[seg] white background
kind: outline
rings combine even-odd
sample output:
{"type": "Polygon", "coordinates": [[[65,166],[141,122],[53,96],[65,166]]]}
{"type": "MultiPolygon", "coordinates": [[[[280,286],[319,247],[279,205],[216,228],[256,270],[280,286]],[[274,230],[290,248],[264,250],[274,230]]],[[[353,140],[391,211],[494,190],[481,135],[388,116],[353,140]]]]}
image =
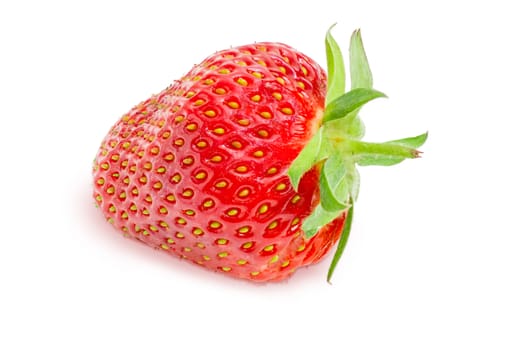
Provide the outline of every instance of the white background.
{"type": "Polygon", "coordinates": [[[503,13],[498,1],[271,1],[81,1],[1,1],[0,10],[0,148],[1,152],[0,211],[0,349],[274,349],[505,349],[505,235],[503,110],[505,53],[503,13]],[[104,220],[92,201],[91,164],[100,143],[110,126],[135,104],[164,88],[209,54],[226,47],[260,41],[283,41],[325,64],[323,40],[326,28],[338,21],[334,34],[345,52],[352,29],[361,27],[377,89],[387,92],[389,99],[373,102],[361,112],[367,126],[366,140],[377,141],[414,135],[429,129],[430,135],[422,159],[406,162],[391,168],[362,168],[361,198],[357,204],[354,228],[346,251],[330,285],[324,281],[329,258],[315,266],[301,270],[285,283],[258,285],[226,278],[120,237],[104,220]]]}

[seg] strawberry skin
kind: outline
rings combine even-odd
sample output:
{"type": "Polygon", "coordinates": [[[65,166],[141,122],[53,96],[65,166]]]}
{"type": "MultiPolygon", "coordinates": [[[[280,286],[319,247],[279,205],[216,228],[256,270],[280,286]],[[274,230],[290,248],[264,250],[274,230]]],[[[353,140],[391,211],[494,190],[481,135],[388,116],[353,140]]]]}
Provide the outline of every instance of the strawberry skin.
{"type": "Polygon", "coordinates": [[[210,269],[236,277],[257,281],[282,280],[289,276],[297,267],[318,262],[337,241],[344,223],[345,213],[321,228],[318,234],[310,238],[304,236],[301,225],[319,201],[319,171],[317,166],[305,174],[296,192],[287,175],[290,165],[318,129],[322,121],[326,91],[326,74],[318,64],[305,55],[284,44],[267,42],[233,48],[213,54],[171,86],[136,106],[114,125],[105,138],[95,159],[93,174],[95,201],[110,223],[129,237],[176,255],[210,269]]]}

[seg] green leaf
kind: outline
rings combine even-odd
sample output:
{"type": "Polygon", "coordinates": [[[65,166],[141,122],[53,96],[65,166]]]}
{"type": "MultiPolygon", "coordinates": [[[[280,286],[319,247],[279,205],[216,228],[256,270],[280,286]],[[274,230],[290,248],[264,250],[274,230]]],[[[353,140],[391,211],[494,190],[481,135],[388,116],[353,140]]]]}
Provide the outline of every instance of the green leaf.
{"type": "Polygon", "coordinates": [[[376,90],[364,88],[357,88],[350,91],[330,102],[327,106],[323,116],[323,123],[333,120],[345,117],[350,113],[372,100],[381,97],[387,97],[384,93],[376,90]]]}
{"type": "Polygon", "coordinates": [[[309,239],[315,235],[323,226],[329,223],[341,215],[343,211],[327,211],[323,208],[321,204],[318,204],[311,214],[303,221],[302,228],[304,232],[306,238],[309,239]]]}
{"type": "Polygon", "coordinates": [[[327,104],[345,92],[345,68],[341,51],[338,45],[331,34],[331,31],[335,24],[328,29],[326,34],[325,41],[327,61],[328,81],[328,86],[326,100],[326,104],[327,104]]]}
{"type": "Polygon", "coordinates": [[[357,164],[364,166],[373,165],[388,166],[397,164],[406,159],[418,158],[421,152],[415,149],[425,143],[427,137],[427,133],[422,134],[414,137],[412,137],[381,143],[370,143],[352,140],[347,142],[348,146],[355,158],[357,164]]]}
{"type": "Polygon", "coordinates": [[[417,136],[387,142],[388,144],[392,144],[404,146],[406,147],[417,148],[423,145],[426,141],[428,136],[428,132],[427,132],[417,136]]]}
{"type": "Polygon", "coordinates": [[[320,177],[320,198],[322,207],[327,211],[331,212],[340,211],[348,208],[346,202],[348,200],[349,194],[349,189],[345,180],[346,172],[345,166],[340,155],[334,154],[329,157],[325,162],[320,177]]]}
{"type": "Polygon", "coordinates": [[[361,36],[360,29],[354,31],[351,37],[350,50],[349,49],[350,59],[351,89],[360,88],[366,88],[371,89],[373,85],[373,79],[371,71],[366,54],[364,48],[361,36]]]}
{"type": "Polygon", "coordinates": [[[299,183],[303,175],[308,171],[319,161],[318,157],[320,153],[323,138],[323,134],[324,126],[321,126],[316,133],[312,138],[302,150],[292,163],[287,173],[293,187],[293,188],[298,189],[299,183]]]}
{"type": "Polygon", "coordinates": [[[334,255],[327,274],[327,281],[330,282],[335,269],[344,251],[347,244],[351,229],[352,225],[353,217],[354,206],[351,200],[351,205],[347,212],[346,219],[342,233],[338,243],[336,251],[334,255]]]}

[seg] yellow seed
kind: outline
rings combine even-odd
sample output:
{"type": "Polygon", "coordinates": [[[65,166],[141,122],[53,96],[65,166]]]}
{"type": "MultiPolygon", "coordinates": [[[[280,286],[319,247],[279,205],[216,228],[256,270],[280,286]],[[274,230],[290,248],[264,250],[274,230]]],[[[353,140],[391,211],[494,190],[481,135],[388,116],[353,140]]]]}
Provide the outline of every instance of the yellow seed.
{"type": "Polygon", "coordinates": [[[242,190],[238,193],[238,197],[239,197],[243,198],[248,196],[250,194],[250,190],[246,188],[242,190]]]}
{"type": "Polygon", "coordinates": [[[240,77],[240,79],[239,77],[236,81],[239,85],[243,86],[247,86],[248,84],[247,80],[244,79],[240,77]]]}
{"type": "Polygon", "coordinates": [[[172,153],[168,153],[168,154],[164,156],[164,160],[168,161],[169,162],[173,161],[175,159],[175,155],[172,153]]]}
{"type": "Polygon", "coordinates": [[[97,180],[97,184],[101,186],[102,185],[105,183],[105,179],[104,178],[100,178],[97,180]]]}
{"type": "Polygon", "coordinates": [[[287,187],[288,186],[284,183],[280,183],[274,188],[278,191],[281,191],[286,189],[287,187]]]}
{"type": "Polygon", "coordinates": [[[211,221],[209,225],[211,228],[216,229],[221,227],[223,225],[220,222],[216,221],[211,221]]]}
{"type": "Polygon", "coordinates": [[[208,117],[212,117],[211,118],[216,116],[217,114],[215,110],[208,110],[203,113],[208,117]]]}
{"type": "Polygon", "coordinates": [[[152,203],[152,199],[151,195],[148,194],[145,198],[144,200],[149,203],[152,203]]]}
{"type": "Polygon", "coordinates": [[[241,259],[237,261],[238,266],[239,265],[243,265],[247,264],[247,260],[241,259]]]}
{"type": "Polygon", "coordinates": [[[217,127],[219,128],[215,128],[213,131],[213,133],[218,134],[216,135],[221,135],[225,134],[225,129],[221,127],[217,127]]]}
{"type": "Polygon", "coordinates": [[[282,66],[279,66],[278,68],[279,70],[282,74],[286,74],[286,68],[282,66]]]}
{"type": "Polygon", "coordinates": [[[183,218],[179,217],[180,218],[176,218],[176,223],[180,225],[186,225],[187,221],[183,218]]]}
{"type": "Polygon", "coordinates": [[[232,147],[236,149],[241,149],[243,146],[241,142],[239,141],[232,141],[231,144],[232,147]]]}
{"type": "Polygon", "coordinates": [[[220,162],[223,160],[223,157],[219,155],[214,155],[216,156],[211,157],[210,161],[215,163],[219,163],[220,162]]]}
{"type": "Polygon", "coordinates": [[[168,131],[164,131],[166,132],[163,132],[162,137],[164,139],[168,139],[171,135],[172,134],[168,131]]]}
{"type": "Polygon", "coordinates": [[[197,125],[196,123],[191,123],[187,125],[186,128],[188,131],[192,131],[196,130],[198,126],[197,125]]]}
{"type": "Polygon", "coordinates": [[[230,72],[230,70],[225,68],[221,69],[218,71],[220,74],[229,74],[230,72]]]}
{"type": "Polygon", "coordinates": [[[274,247],[274,245],[270,245],[266,246],[263,250],[263,251],[268,252],[269,252],[273,251],[274,247]]]}
{"type": "Polygon", "coordinates": [[[165,250],[168,250],[170,248],[165,244],[161,244],[160,247],[165,250]]]}
{"type": "Polygon", "coordinates": [[[234,216],[238,215],[239,211],[238,209],[234,208],[233,208],[229,210],[225,213],[229,216],[234,216]]]}
{"type": "Polygon", "coordinates": [[[264,204],[259,207],[258,212],[260,214],[264,214],[269,210],[269,206],[268,204],[264,204]]]}
{"type": "Polygon", "coordinates": [[[301,196],[297,194],[294,196],[293,197],[291,201],[291,203],[295,204],[299,202],[301,198],[301,196]]]}
{"type": "Polygon", "coordinates": [[[297,252],[301,252],[305,250],[306,246],[305,248],[305,245],[301,245],[297,248],[297,252]]]}
{"type": "Polygon", "coordinates": [[[270,230],[272,230],[278,227],[279,222],[276,220],[272,222],[268,225],[267,229],[268,228],[270,230]]]}
{"type": "Polygon", "coordinates": [[[258,60],[257,63],[262,66],[266,67],[268,65],[264,62],[266,61],[260,60],[258,60]]]}
{"type": "Polygon", "coordinates": [[[138,187],[137,189],[136,187],[132,189],[132,194],[136,196],[139,194],[138,187]]]}
{"type": "Polygon", "coordinates": [[[185,247],[182,249],[186,252],[190,252],[193,250],[189,247],[185,247]]]}
{"type": "Polygon", "coordinates": [[[269,135],[268,131],[263,129],[262,129],[257,132],[258,136],[262,137],[263,138],[267,138],[269,135]]]}
{"type": "Polygon", "coordinates": [[[241,119],[237,121],[238,124],[242,126],[248,126],[250,123],[250,121],[246,119],[241,119]]]}
{"type": "Polygon", "coordinates": [[[305,88],[305,84],[303,82],[299,81],[298,80],[297,84],[300,88],[304,90],[305,88]]]}
{"type": "Polygon", "coordinates": [[[270,175],[276,174],[278,171],[279,170],[275,167],[271,167],[273,168],[269,168],[267,171],[267,174],[270,175]]]}
{"type": "Polygon", "coordinates": [[[126,220],[127,219],[129,218],[128,214],[126,214],[128,213],[123,211],[121,215],[121,218],[126,220]]]}
{"type": "Polygon", "coordinates": [[[201,99],[196,100],[193,104],[195,106],[200,106],[204,104],[205,102],[205,100],[201,99]]]}
{"type": "Polygon", "coordinates": [[[194,163],[194,158],[191,156],[187,156],[189,157],[184,158],[182,162],[183,162],[184,165],[190,165],[194,163]]]}
{"type": "Polygon", "coordinates": [[[237,65],[242,66],[242,67],[247,66],[247,63],[243,61],[239,61],[238,60],[237,65]]]}
{"type": "Polygon", "coordinates": [[[179,232],[178,231],[175,235],[176,238],[183,239],[185,237],[183,233],[179,232]]]}
{"type": "Polygon", "coordinates": [[[227,187],[228,183],[224,180],[222,180],[218,182],[215,184],[216,189],[217,188],[223,188],[227,187]]]}
{"type": "Polygon", "coordinates": [[[282,98],[282,94],[278,92],[275,92],[271,95],[277,100],[281,100],[282,98]]]}
{"type": "Polygon", "coordinates": [[[102,202],[103,199],[101,195],[97,195],[95,198],[97,202],[102,202]]]}
{"type": "Polygon", "coordinates": [[[223,88],[216,88],[214,91],[215,93],[219,95],[223,95],[226,94],[227,91],[223,88]]]}
{"type": "Polygon", "coordinates": [[[253,102],[257,102],[261,101],[261,96],[257,94],[255,96],[254,94],[251,98],[251,99],[253,102]]]}
{"type": "Polygon", "coordinates": [[[129,209],[132,211],[135,211],[133,212],[137,211],[137,206],[134,204],[132,204],[129,209]]]}
{"type": "Polygon", "coordinates": [[[274,255],[276,256],[273,256],[269,262],[271,264],[272,264],[278,261],[279,260],[279,256],[278,255],[274,255]]]}
{"type": "Polygon", "coordinates": [[[285,108],[281,108],[281,112],[287,115],[291,115],[293,114],[293,110],[292,109],[288,107],[283,107],[285,108]]]}
{"type": "Polygon", "coordinates": [[[161,182],[159,181],[155,183],[154,182],[153,188],[156,190],[160,190],[163,186],[161,182]]]}
{"type": "Polygon", "coordinates": [[[159,208],[159,213],[162,214],[167,214],[168,212],[167,208],[166,208],[162,206],[162,207],[159,208]]]}
{"type": "Polygon", "coordinates": [[[238,102],[234,101],[231,101],[227,103],[228,106],[233,109],[238,109],[240,106],[238,102]]]}
{"type": "Polygon", "coordinates": [[[308,71],[306,67],[302,65],[301,67],[302,73],[306,76],[308,75],[308,71]]]}
{"type": "Polygon", "coordinates": [[[156,171],[158,172],[156,173],[162,174],[166,172],[166,168],[164,167],[159,167],[156,171]]]}
{"type": "Polygon", "coordinates": [[[215,242],[219,245],[225,245],[229,242],[227,241],[229,240],[222,238],[219,239],[215,242]]]}
{"type": "Polygon", "coordinates": [[[248,170],[247,166],[241,165],[242,166],[238,166],[235,170],[239,173],[244,173],[248,171],[248,170]]]}
{"type": "Polygon", "coordinates": [[[259,72],[255,71],[251,72],[251,74],[255,77],[260,79],[263,78],[263,74],[259,72]]]}
{"type": "Polygon", "coordinates": [[[285,268],[290,265],[290,261],[289,260],[287,260],[285,261],[281,264],[282,269],[283,268],[285,268]]]}
{"type": "Polygon", "coordinates": [[[170,226],[164,221],[159,221],[158,225],[159,223],[159,227],[160,226],[166,229],[167,228],[170,226]]]}
{"type": "Polygon", "coordinates": [[[250,226],[244,226],[240,228],[239,227],[238,232],[243,234],[246,233],[250,232],[251,228],[250,226]]]}
{"type": "Polygon", "coordinates": [[[272,114],[270,112],[266,111],[262,111],[261,113],[260,111],[260,116],[266,119],[270,119],[272,118],[272,114]]]}
{"type": "Polygon", "coordinates": [[[260,150],[256,151],[253,154],[254,157],[260,158],[264,156],[264,152],[260,150]]]}
{"type": "Polygon", "coordinates": [[[159,147],[153,147],[152,149],[151,147],[150,153],[154,155],[160,154],[159,153],[160,150],[159,147]]]}
{"type": "Polygon", "coordinates": [[[167,243],[169,244],[173,244],[176,242],[171,238],[167,238],[167,243]]]}
{"type": "Polygon", "coordinates": [[[148,216],[150,215],[150,213],[148,209],[143,209],[142,212],[143,215],[148,216]]]}
{"type": "Polygon", "coordinates": [[[122,191],[119,196],[120,199],[125,199],[127,196],[126,192],[124,191],[122,191]]]}
{"type": "Polygon", "coordinates": [[[207,175],[205,171],[202,171],[198,172],[196,175],[195,173],[195,178],[199,180],[201,180],[205,179],[207,175]]]}
{"type": "Polygon", "coordinates": [[[202,229],[198,228],[194,228],[192,232],[194,235],[199,236],[204,234],[202,233],[204,233],[202,229]]]}
{"type": "Polygon", "coordinates": [[[205,244],[201,243],[203,242],[198,242],[196,245],[197,247],[201,249],[205,249],[205,244]]]}
{"type": "Polygon", "coordinates": [[[156,232],[158,231],[158,228],[156,226],[150,225],[149,228],[151,231],[156,232]]]}
{"type": "Polygon", "coordinates": [[[292,220],[291,225],[291,226],[295,226],[296,225],[300,222],[300,218],[298,217],[296,217],[292,220]]]}
{"type": "Polygon", "coordinates": [[[285,83],[284,79],[280,77],[278,77],[277,76],[276,81],[282,85],[286,84],[285,83]]]}
{"type": "Polygon", "coordinates": [[[179,115],[174,118],[174,122],[177,124],[183,121],[186,118],[182,115],[179,115]]]}
{"type": "Polygon", "coordinates": [[[100,167],[104,170],[108,170],[110,166],[109,165],[108,163],[102,163],[100,167]]]}
{"type": "Polygon", "coordinates": [[[143,230],[142,234],[145,236],[149,236],[150,234],[147,230],[143,230]]]}
{"type": "Polygon", "coordinates": [[[221,268],[224,272],[228,272],[232,270],[231,267],[229,267],[223,266],[225,267],[221,267],[221,268]]]}
{"type": "Polygon", "coordinates": [[[214,201],[210,199],[203,202],[203,207],[206,208],[210,208],[214,206],[214,201]]]}
{"type": "Polygon", "coordinates": [[[206,85],[210,85],[214,83],[215,81],[213,79],[207,78],[209,79],[206,79],[203,83],[206,85]]]}
{"type": "Polygon", "coordinates": [[[204,148],[208,146],[206,145],[208,145],[206,141],[200,140],[202,141],[197,142],[196,145],[199,148],[204,148]]]}
{"type": "Polygon", "coordinates": [[[220,258],[224,258],[228,256],[230,254],[227,252],[221,252],[216,255],[220,258]]]}
{"type": "Polygon", "coordinates": [[[187,189],[182,192],[182,196],[186,198],[192,197],[194,193],[193,190],[189,189],[187,189]]]}
{"type": "Polygon", "coordinates": [[[174,142],[174,145],[179,147],[184,145],[184,140],[182,138],[178,138],[180,139],[176,139],[174,142]]]}
{"type": "Polygon", "coordinates": [[[139,180],[140,183],[145,184],[147,183],[147,177],[144,175],[140,177],[139,180]]]}
{"type": "Polygon", "coordinates": [[[114,213],[116,212],[116,209],[114,205],[110,205],[109,210],[109,212],[114,213]]]}
{"type": "Polygon", "coordinates": [[[170,194],[166,196],[166,200],[169,202],[173,202],[171,203],[175,202],[175,196],[172,194],[170,194]]]}
{"type": "Polygon", "coordinates": [[[254,277],[259,275],[261,273],[258,271],[252,271],[254,272],[250,272],[250,275],[254,277]]]}
{"type": "Polygon", "coordinates": [[[180,174],[176,173],[178,174],[173,175],[171,179],[171,182],[176,183],[180,182],[182,178],[180,174]]]}
{"type": "Polygon", "coordinates": [[[203,255],[202,258],[207,261],[210,261],[211,259],[209,256],[205,255],[203,255]]]}

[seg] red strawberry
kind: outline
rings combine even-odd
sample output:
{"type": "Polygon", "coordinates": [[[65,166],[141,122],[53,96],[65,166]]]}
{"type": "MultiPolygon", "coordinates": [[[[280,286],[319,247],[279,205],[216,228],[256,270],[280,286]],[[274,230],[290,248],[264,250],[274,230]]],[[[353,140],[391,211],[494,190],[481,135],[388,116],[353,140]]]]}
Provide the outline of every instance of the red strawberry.
{"type": "Polygon", "coordinates": [[[355,164],[391,164],[419,155],[414,149],[424,142],[426,135],[382,144],[371,144],[360,141],[363,131],[357,113],[360,106],[370,100],[384,95],[371,89],[371,76],[358,31],[351,38],[351,65],[352,91],[344,93],[344,72],[340,50],[328,31],[326,39],[328,58],[329,85],[322,68],[310,58],[286,45],[278,43],[260,43],[232,48],[212,55],[171,86],[136,106],[116,123],[105,138],[96,157],[94,169],[94,198],[108,220],[125,234],[153,247],[162,249],[213,270],[221,271],[232,276],[257,281],[282,280],[299,267],[319,261],[339,239],[344,230],[331,271],[342,251],[349,231],[358,184],[355,164]]]}

